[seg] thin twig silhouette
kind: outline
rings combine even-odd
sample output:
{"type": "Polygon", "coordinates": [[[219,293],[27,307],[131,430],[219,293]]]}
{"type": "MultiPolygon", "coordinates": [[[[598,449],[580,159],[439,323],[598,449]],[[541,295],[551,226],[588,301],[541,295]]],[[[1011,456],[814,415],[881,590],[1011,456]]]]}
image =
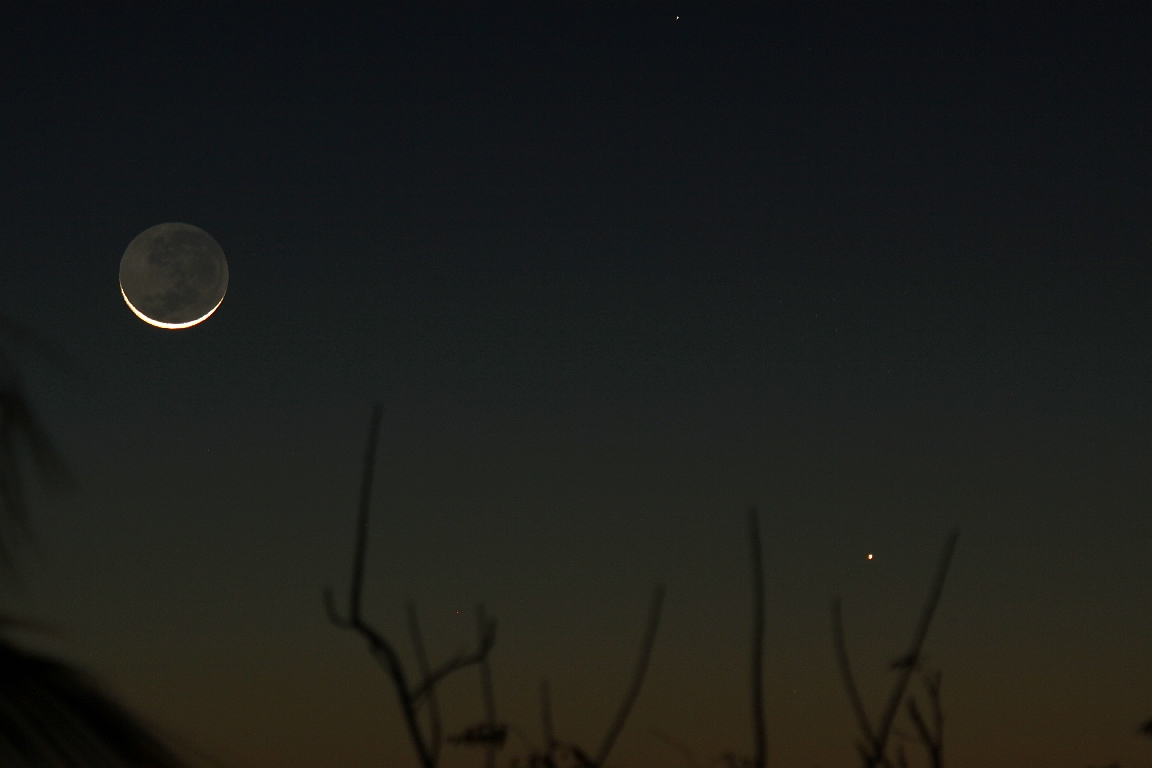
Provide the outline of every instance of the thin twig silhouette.
{"type": "MultiPolygon", "coordinates": [[[[414,601],[408,601],[406,610],[410,637],[411,637],[418,668],[422,678],[426,679],[430,676],[431,671],[422,634],[419,625],[417,609],[414,601]]],[[[419,713],[419,706],[423,701],[427,701],[429,714],[430,742],[433,746],[435,757],[439,758],[439,746],[442,726],[438,700],[434,689],[429,691],[427,696],[417,703],[416,709],[419,713]]]]}
{"type": "MultiPolygon", "coordinates": [[[[485,719],[479,723],[448,739],[449,743],[468,746],[483,746],[485,750],[485,763],[488,768],[494,768],[496,752],[504,747],[509,731],[508,725],[496,721],[496,709],[490,669],[487,658],[479,661],[482,694],[484,699],[485,719]]],[[[477,604],[477,630],[479,642],[483,642],[484,633],[488,624],[484,604],[477,604]]]]}
{"type": "MultiPolygon", "coordinates": [[[[370,505],[382,408],[375,405],[369,423],[369,435],[364,457],[352,574],[349,592],[348,618],[340,617],[336,609],[332,587],[326,587],[323,593],[324,605],[329,620],[336,626],[357,632],[367,641],[370,653],[388,674],[396,692],[411,741],[423,768],[434,768],[438,764],[441,743],[437,716],[431,735],[425,736],[419,724],[417,709],[425,697],[431,698],[438,683],[453,672],[481,662],[486,658],[495,642],[496,622],[490,618],[482,629],[478,647],[471,653],[461,652],[433,671],[425,662],[421,664],[421,683],[411,688],[403,664],[393,645],[380,633],[370,626],[362,617],[362,594],[370,505]]],[[[422,647],[422,638],[417,645],[422,647]]]]}
{"type": "Polygon", "coordinates": [[[932,727],[926,722],[914,698],[909,698],[907,705],[908,712],[922,744],[928,753],[931,768],[943,768],[943,724],[944,720],[940,696],[942,673],[938,671],[923,676],[923,683],[928,697],[932,715],[932,727]]]}
{"type": "MultiPolygon", "coordinates": [[[[765,611],[764,583],[762,549],[758,511],[753,505],[746,510],[747,533],[749,541],[752,608],[750,655],[750,707],[753,736],[753,757],[744,757],[731,750],[722,753],[706,765],[710,766],[719,763],[735,768],[764,768],[767,764],[767,740],[763,696],[763,655],[765,611]]],[[[667,737],[662,732],[653,730],[654,735],[683,750],[683,746],[667,737]]]]}
{"type": "Polygon", "coordinates": [[[649,611],[647,626],[637,659],[632,680],[615,718],[604,737],[598,750],[593,765],[603,766],[616,740],[623,728],[626,720],[637,698],[645,676],[658,628],[665,591],[664,584],[658,584],[654,589],[649,611]]]}
{"type": "MultiPolygon", "coordinates": [[[[497,725],[496,706],[490,666],[487,657],[479,662],[479,667],[485,711],[485,723],[487,727],[487,731],[493,738],[486,743],[485,758],[485,768],[494,768],[496,751],[502,745],[506,730],[499,731],[497,725]],[[498,745],[495,741],[495,735],[500,732],[500,741],[498,745]]],[[[484,604],[480,603],[476,607],[478,641],[482,643],[483,635],[487,622],[484,604]]]]}
{"type": "Polygon", "coordinates": [[[832,621],[833,641],[843,683],[863,737],[863,743],[858,743],[857,747],[866,768],[874,768],[879,765],[892,766],[891,760],[887,756],[887,745],[894,719],[905,696],[910,678],[919,667],[922,647],[936,609],[959,535],[958,530],[948,537],[908,652],[892,663],[891,667],[900,673],[875,730],[871,726],[852,674],[845,643],[841,615],[841,603],[839,599],[832,600],[832,621]]]}
{"type": "MultiPolygon", "coordinates": [[[[646,627],[634,667],[632,680],[614,717],[594,757],[577,744],[558,739],[554,734],[549,686],[547,680],[542,681],[540,687],[541,721],[544,739],[543,749],[533,750],[527,755],[527,768],[555,768],[559,756],[570,758],[579,768],[603,768],[612,749],[625,724],[642,686],[646,674],[659,625],[665,591],[664,584],[657,584],[653,591],[646,627]]],[[[511,765],[521,765],[517,759],[511,765]]]]}
{"type": "Polygon", "coordinates": [[[876,740],[861,697],[853,676],[847,652],[842,623],[841,610],[841,600],[837,598],[832,601],[832,622],[833,642],[837,658],[839,672],[848,697],[859,727],[864,739],[864,744],[858,744],[858,749],[863,755],[867,756],[868,745],[876,744],[876,740]]]}

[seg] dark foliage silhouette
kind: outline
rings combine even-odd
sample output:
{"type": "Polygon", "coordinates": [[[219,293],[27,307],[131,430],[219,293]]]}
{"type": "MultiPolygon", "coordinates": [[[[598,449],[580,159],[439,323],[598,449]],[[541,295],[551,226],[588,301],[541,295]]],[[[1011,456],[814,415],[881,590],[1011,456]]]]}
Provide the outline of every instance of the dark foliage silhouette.
{"type": "MultiPolygon", "coordinates": [[[[28,533],[27,502],[24,480],[20,465],[19,454],[22,447],[26,449],[41,480],[55,487],[70,487],[73,483],[71,475],[33,411],[20,374],[9,352],[0,345],[0,515],[0,568],[9,579],[17,576],[13,556],[21,538],[28,533]]],[[[0,316],[0,337],[10,343],[19,343],[56,357],[47,343],[14,321],[0,316]]]]}
{"type": "Polygon", "coordinates": [[[152,768],[175,767],[181,764],[172,751],[125,709],[102,691],[97,683],[79,669],[37,654],[22,650],[6,638],[0,638],[0,765],[52,768],[63,765],[101,767],[136,766],[152,768]]]}
{"type": "MultiPolygon", "coordinates": [[[[22,648],[1,632],[34,624],[0,616],[0,764],[10,768],[56,768],[60,766],[91,766],[95,768],[175,768],[183,763],[155,733],[103,691],[97,682],[78,668],[22,648]]],[[[28,449],[35,472],[48,484],[71,485],[70,474],[32,410],[21,379],[9,352],[0,346],[0,514],[0,564],[9,580],[16,577],[13,555],[21,536],[27,533],[27,501],[19,456],[21,447],[28,449]]],[[[50,355],[50,346],[15,322],[0,316],[0,337],[11,343],[28,344],[50,355]]]]}

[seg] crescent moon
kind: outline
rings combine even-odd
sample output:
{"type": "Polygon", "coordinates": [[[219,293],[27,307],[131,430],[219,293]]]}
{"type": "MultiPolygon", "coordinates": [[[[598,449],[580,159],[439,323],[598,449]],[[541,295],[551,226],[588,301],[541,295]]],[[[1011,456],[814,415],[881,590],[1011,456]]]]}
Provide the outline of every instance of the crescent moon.
{"type": "Polygon", "coordinates": [[[168,329],[182,329],[191,327],[202,322],[212,315],[223,302],[223,295],[214,307],[201,317],[185,323],[166,323],[149,318],[137,309],[128,298],[121,285],[121,293],[129,309],[140,319],[149,324],[159,328],[168,329]]]}
{"type": "Polygon", "coordinates": [[[134,238],[121,258],[119,287],[125,302],[135,316],[154,327],[170,330],[186,329],[201,323],[214,314],[222,303],[228,287],[228,264],[222,249],[212,236],[203,230],[187,223],[169,222],[149,227],[134,238]]]}

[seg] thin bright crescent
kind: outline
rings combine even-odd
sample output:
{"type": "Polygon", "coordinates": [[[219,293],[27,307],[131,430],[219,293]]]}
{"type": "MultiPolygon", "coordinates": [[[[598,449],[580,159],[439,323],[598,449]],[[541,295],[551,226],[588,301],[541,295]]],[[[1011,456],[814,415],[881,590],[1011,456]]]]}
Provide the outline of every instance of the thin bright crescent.
{"type": "Polygon", "coordinates": [[[134,314],[140,319],[149,324],[159,328],[168,329],[184,329],[197,325],[210,317],[218,308],[223,302],[223,295],[216,305],[204,315],[191,321],[183,323],[165,323],[148,317],[137,309],[130,301],[121,285],[121,293],[127,305],[134,314]]]}

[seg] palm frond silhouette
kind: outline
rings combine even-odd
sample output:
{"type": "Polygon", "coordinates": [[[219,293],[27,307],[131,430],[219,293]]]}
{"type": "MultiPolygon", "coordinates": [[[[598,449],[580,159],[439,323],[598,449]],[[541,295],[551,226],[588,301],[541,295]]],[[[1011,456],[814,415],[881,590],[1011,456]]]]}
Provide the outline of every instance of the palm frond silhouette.
{"type": "MultiPolygon", "coordinates": [[[[104,691],[94,679],[79,668],[20,647],[2,632],[15,627],[32,625],[7,616],[0,616],[0,765],[12,768],[58,768],[62,766],[90,766],[94,768],[176,768],[184,763],[150,729],[104,691]]],[[[29,453],[33,469],[46,484],[71,485],[70,473],[32,409],[17,368],[9,351],[0,345],[0,570],[5,578],[15,579],[16,571],[13,555],[28,527],[27,497],[20,458],[21,448],[29,453]]],[[[17,323],[0,315],[0,341],[46,345],[17,323]]]]}
{"type": "Polygon", "coordinates": [[[182,763],[171,751],[127,710],[107,695],[91,677],[75,667],[20,648],[8,638],[0,637],[0,764],[17,768],[54,768],[61,766],[176,768],[182,763]]]}
{"type": "MultiPolygon", "coordinates": [[[[21,537],[27,533],[27,498],[19,458],[20,447],[26,449],[41,480],[50,485],[71,486],[71,475],[33,411],[17,368],[8,350],[0,345],[0,516],[0,567],[8,577],[16,576],[13,555],[21,537]]],[[[11,320],[0,316],[0,340],[28,344],[36,348],[51,349],[36,336],[11,320]]]]}

